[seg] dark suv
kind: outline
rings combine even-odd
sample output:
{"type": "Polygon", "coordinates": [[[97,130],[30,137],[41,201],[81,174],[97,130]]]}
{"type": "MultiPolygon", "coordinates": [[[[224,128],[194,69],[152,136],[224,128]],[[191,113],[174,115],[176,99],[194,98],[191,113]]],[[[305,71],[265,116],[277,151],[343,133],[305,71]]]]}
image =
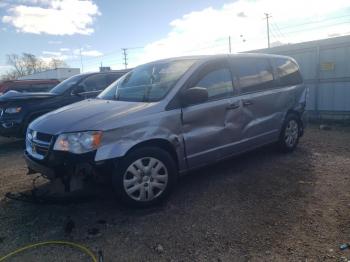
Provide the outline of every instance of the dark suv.
{"type": "Polygon", "coordinates": [[[58,84],[60,83],[60,81],[56,79],[45,79],[41,80],[40,79],[36,80],[11,80],[0,82],[0,95],[12,90],[20,92],[45,92],[50,90],[58,84]]]}
{"type": "Polygon", "coordinates": [[[36,118],[48,112],[78,101],[95,97],[103,90],[113,82],[126,73],[126,71],[113,71],[101,73],[89,73],[76,75],[60,83],[48,92],[33,92],[21,93],[14,91],[10,91],[1,96],[0,97],[0,135],[8,137],[23,137],[30,122],[36,118]]]}

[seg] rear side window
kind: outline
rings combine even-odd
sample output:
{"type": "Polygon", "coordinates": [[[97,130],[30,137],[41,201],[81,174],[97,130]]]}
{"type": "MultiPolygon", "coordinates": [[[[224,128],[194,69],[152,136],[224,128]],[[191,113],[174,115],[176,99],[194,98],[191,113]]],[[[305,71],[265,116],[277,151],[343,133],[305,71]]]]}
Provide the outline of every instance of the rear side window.
{"type": "Polygon", "coordinates": [[[88,77],[82,83],[85,89],[84,92],[87,92],[100,91],[106,88],[107,87],[106,74],[96,74],[88,77]]]}
{"type": "Polygon", "coordinates": [[[241,91],[241,93],[249,93],[261,91],[275,87],[274,86],[274,80],[271,66],[268,59],[264,58],[243,58],[239,59],[234,59],[234,66],[238,74],[241,91]]]}
{"type": "Polygon", "coordinates": [[[39,84],[32,84],[32,89],[35,93],[36,90],[37,92],[40,91],[48,91],[52,89],[53,87],[57,85],[58,84],[52,83],[41,83],[39,84]]]}
{"type": "Polygon", "coordinates": [[[275,58],[274,61],[279,78],[278,85],[281,86],[288,86],[300,84],[302,83],[302,79],[298,66],[292,61],[288,59],[284,58],[275,58]]]}
{"type": "Polygon", "coordinates": [[[213,68],[210,70],[205,70],[205,74],[201,74],[200,78],[194,86],[199,87],[206,88],[208,92],[208,96],[209,100],[214,100],[233,96],[233,90],[232,77],[229,68],[223,67],[225,68],[213,68]]]}
{"type": "Polygon", "coordinates": [[[32,92],[32,88],[33,89],[31,84],[25,84],[23,85],[13,85],[12,87],[8,88],[8,90],[12,90],[20,92],[32,92]]]}
{"type": "Polygon", "coordinates": [[[118,79],[122,76],[124,75],[122,74],[109,74],[105,76],[107,77],[106,82],[107,86],[109,85],[118,79]]]}

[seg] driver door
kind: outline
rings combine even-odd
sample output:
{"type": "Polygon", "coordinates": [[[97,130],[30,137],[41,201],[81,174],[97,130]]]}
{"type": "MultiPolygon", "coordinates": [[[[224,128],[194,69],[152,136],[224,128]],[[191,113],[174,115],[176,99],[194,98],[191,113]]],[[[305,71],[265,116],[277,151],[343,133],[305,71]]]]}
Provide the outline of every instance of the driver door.
{"type": "Polygon", "coordinates": [[[195,168],[219,160],[232,153],[229,149],[231,144],[240,139],[240,130],[239,125],[235,125],[234,120],[238,117],[239,101],[233,96],[236,92],[234,85],[230,67],[226,59],[219,59],[208,63],[201,67],[195,74],[186,88],[197,87],[207,88],[208,94],[208,101],[203,103],[187,106],[182,109],[182,114],[183,134],[185,142],[186,151],[189,168],[195,168]]]}

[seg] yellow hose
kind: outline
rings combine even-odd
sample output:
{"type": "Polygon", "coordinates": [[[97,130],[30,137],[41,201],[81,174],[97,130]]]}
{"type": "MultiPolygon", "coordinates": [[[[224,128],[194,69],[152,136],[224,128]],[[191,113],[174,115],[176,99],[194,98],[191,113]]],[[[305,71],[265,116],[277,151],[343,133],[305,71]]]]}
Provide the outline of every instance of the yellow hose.
{"type": "Polygon", "coordinates": [[[79,249],[81,251],[86,254],[91,258],[93,262],[98,262],[97,258],[93,253],[91,250],[84,246],[76,243],[65,241],[44,241],[46,242],[41,242],[34,244],[28,245],[18,249],[0,258],[0,262],[4,261],[9,258],[18,254],[29,249],[30,249],[47,245],[63,245],[68,246],[79,249]]]}

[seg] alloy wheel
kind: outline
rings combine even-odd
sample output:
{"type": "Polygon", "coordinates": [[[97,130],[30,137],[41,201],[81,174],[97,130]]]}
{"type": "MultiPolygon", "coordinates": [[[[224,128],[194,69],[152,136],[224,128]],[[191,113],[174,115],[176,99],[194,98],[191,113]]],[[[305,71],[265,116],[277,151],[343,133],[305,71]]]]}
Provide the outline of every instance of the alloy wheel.
{"type": "Polygon", "coordinates": [[[287,146],[291,148],[297,143],[299,128],[299,126],[296,120],[292,119],[288,122],[288,123],[285,129],[284,139],[287,146]]]}

